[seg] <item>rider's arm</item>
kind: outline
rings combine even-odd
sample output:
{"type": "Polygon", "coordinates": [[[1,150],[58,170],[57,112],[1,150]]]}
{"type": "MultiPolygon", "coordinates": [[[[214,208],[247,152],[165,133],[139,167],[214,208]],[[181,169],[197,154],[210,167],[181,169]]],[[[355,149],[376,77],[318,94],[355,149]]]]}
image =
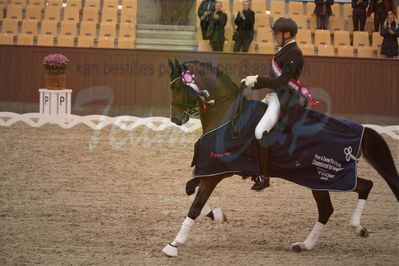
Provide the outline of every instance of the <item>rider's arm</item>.
{"type": "Polygon", "coordinates": [[[300,73],[303,65],[303,58],[301,54],[294,51],[288,56],[281,69],[283,73],[278,77],[270,77],[258,76],[257,81],[254,85],[253,89],[260,89],[265,88],[276,89],[281,86],[288,84],[290,80],[300,73]]]}

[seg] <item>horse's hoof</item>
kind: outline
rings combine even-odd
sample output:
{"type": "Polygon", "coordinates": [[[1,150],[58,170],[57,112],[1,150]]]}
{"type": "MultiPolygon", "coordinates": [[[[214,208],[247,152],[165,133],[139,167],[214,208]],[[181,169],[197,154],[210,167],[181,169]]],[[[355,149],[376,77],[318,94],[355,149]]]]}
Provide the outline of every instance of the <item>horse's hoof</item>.
{"type": "Polygon", "coordinates": [[[212,210],[214,218],[214,221],[220,223],[226,222],[227,221],[227,217],[225,216],[220,208],[216,208],[212,210]]]}
{"type": "Polygon", "coordinates": [[[298,253],[303,251],[305,248],[304,244],[300,242],[296,242],[298,243],[294,243],[291,247],[291,251],[292,249],[293,251],[298,253]]]}
{"type": "Polygon", "coordinates": [[[171,257],[176,257],[178,254],[177,250],[178,252],[177,246],[175,246],[169,243],[169,244],[166,245],[162,250],[162,251],[166,256],[171,257]]]}
{"type": "Polygon", "coordinates": [[[364,238],[368,237],[369,233],[368,235],[368,230],[364,227],[360,225],[358,226],[352,227],[355,234],[356,235],[360,237],[364,237],[364,238]]]}

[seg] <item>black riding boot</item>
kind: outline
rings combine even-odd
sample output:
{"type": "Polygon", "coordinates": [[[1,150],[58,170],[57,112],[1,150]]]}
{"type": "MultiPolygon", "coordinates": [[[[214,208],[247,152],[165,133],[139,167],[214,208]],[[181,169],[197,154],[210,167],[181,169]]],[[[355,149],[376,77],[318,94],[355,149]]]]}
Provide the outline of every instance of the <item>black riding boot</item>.
{"type": "MultiPolygon", "coordinates": [[[[259,150],[259,160],[260,164],[261,174],[260,176],[253,176],[252,179],[255,183],[251,188],[253,190],[257,191],[261,191],[266,188],[270,186],[270,178],[269,178],[267,166],[268,166],[268,150],[266,146],[262,145],[260,145],[259,150]]],[[[267,138],[267,133],[265,132],[262,137],[262,138],[259,143],[266,143],[265,138],[267,138]]]]}

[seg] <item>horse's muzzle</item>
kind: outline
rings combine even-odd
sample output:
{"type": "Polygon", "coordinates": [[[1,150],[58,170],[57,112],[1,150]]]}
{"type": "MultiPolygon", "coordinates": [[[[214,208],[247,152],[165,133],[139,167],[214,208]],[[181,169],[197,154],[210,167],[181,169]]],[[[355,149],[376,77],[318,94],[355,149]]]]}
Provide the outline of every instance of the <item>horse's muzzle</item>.
{"type": "Polygon", "coordinates": [[[188,116],[185,114],[178,114],[171,118],[171,122],[179,126],[180,126],[187,122],[188,120],[188,116]]]}

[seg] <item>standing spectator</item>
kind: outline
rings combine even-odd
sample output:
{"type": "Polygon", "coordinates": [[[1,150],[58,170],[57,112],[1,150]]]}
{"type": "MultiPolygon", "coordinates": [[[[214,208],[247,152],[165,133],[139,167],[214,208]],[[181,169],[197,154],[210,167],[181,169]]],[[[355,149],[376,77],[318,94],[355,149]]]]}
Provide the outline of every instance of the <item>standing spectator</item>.
{"type": "Polygon", "coordinates": [[[364,31],[365,29],[366,18],[367,18],[366,10],[368,6],[369,2],[368,0],[352,0],[353,15],[353,19],[354,31],[358,31],[359,29],[360,28],[360,31],[364,31]],[[360,27],[359,26],[360,23],[360,27]]]}
{"type": "Polygon", "coordinates": [[[223,51],[223,48],[225,40],[225,27],[227,20],[227,15],[221,10],[222,6],[222,2],[220,1],[216,1],[215,7],[215,11],[210,14],[209,17],[209,21],[210,21],[207,33],[207,37],[209,38],[211,46],[214,52],[215,51],[223,51]]]}
{"type": "Polygon", "coordinates": [[[399,30],[398,23],[393,12],[388,12],[387,18],[381,27],[381,31],[380,32],[381,36],[383,36],[383,40],[381,48],[381,54],[386,56],[386,57],[390,58],[398,56],[398,44],[399,30]]]}
{"type": "Polygon", "coordinates": [[[249,48],[254,36],[255,13],[250,8],[249,1],[243,1],[242,3],[243,9],[237,13],[235,20],[235,25],[237,25],[238,36],[235,41],[234,48],[234,52],[239,52],[242,48],[242,52],[248,52],[249,48]]]}
{"type": "Polygon", "coordinates": [[[215,11],[215,7],[216,1],[214,0],[203,0],[200,5],[197,13],[200,19],[200,23],[203,40],[207,40],[208,39],[206,36],[207,31],[209,24],[209,16],[211,13],[211,12],[215,11]]]}
{"type": "Polygon", "coordinates": [[[317,29],[327,29],[328,27],[329,18],[332,14],[331,5],[335,4],[334,3],[334,0],[314,0],[315,6],[314,14],[316,14],[317,20],[317,29]]]}
{"type": "Polygon", "coordinates": [[[367,12],[367,16],[370,16],[373,12],[374,14],[374,21],[375,31],[377,32],[379,31],[381,26],[384,22],[389,11],[393,12],[395,15],[395,6],[393,2],[393,0],[371,0],[371,2],[368,8],[367,12]]]}

